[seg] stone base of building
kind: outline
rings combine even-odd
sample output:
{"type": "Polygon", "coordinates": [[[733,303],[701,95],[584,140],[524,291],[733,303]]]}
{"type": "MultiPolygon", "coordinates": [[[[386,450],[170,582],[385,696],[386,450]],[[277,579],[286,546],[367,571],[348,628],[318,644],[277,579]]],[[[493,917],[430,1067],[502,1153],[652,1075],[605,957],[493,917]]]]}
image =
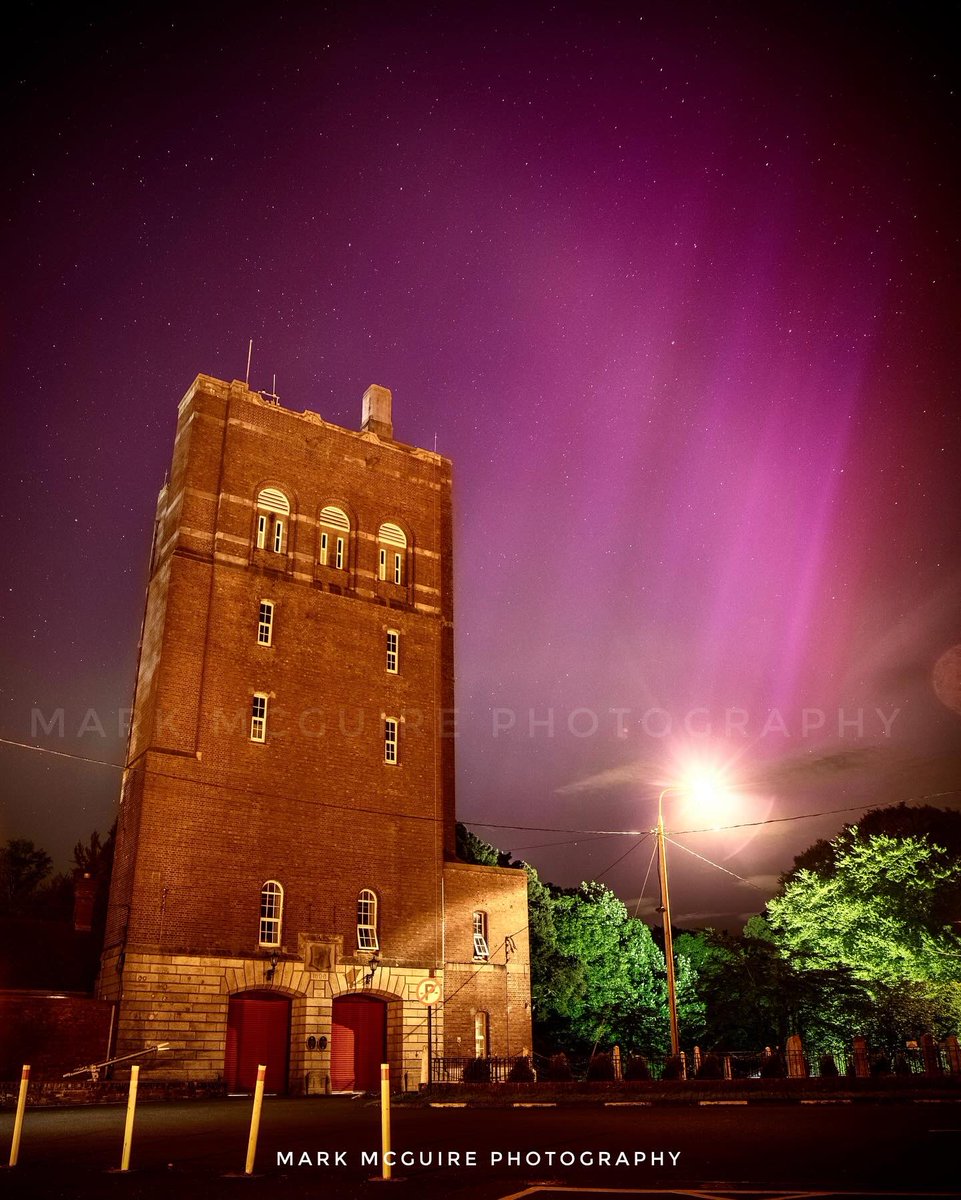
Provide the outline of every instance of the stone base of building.
{"type": "MultiPolygon", "coordinates": [[[[164,1042],[170,1047],[148,1061],[150,1074],[155,1078],[206,1081],[224,1079],[228,1086],[238,1080],[238,1036],[237,1004],[247,998],[277,1001],[277,1019],[287,1027],[287,1059],[267,1085],[295,1094],[313,1094],[339,1090],[369,1090],[369,1078],[347,1088],[340,1087],[347,1075],[332,1070],[332,1054],[336,1051],[335,1006],[339,1001],[380,1002],[382,1010],[370,1036],[384,1041],[369,1049],[390,1066],[392,1087],[403,1090],[417,1090],[426,1069],[427,1039],[426,1006],[416,998],[417,984],[432,975],[443,983],[443,972],[388,966],[344,966],[328,971],[311,970],[298,961],[279,961],[272,967],[266,959],[157,954],[128,950],[120,973],[116,954],[105,954],[99,990],[101,998],[119,1003],[113,1056],[132,1054],[164,1042]]],[[[443,1011],[432,1014],[434,1053],[443,1043],[443,1011]]]]}

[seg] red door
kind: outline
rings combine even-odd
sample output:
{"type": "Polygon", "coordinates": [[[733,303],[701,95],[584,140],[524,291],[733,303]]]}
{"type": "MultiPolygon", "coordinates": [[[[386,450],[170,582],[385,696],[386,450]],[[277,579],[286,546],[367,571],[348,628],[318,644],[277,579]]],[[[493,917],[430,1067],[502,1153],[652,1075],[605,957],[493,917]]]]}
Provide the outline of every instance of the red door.
{"type": "Polygon", "coordinates": [[[348,996],[334,1000],[331,1051],[331,1086],[333,1091],[372,1091],[379,1087],[380,1065],[385,1061],[386,1047],[386,1002],[372,997],[348,996]]]}
{"type": "Polygon", "coordinates": [[[290,1003],[288,998],[268,992],[249,992],[229,999],[224,1075],[228,1091],[252,1091],[255,1085],[258,1064],[266,1064],[265,1089],[269,1092],[285,1092],[287,1088],[289,1052],[290,1003]]]}

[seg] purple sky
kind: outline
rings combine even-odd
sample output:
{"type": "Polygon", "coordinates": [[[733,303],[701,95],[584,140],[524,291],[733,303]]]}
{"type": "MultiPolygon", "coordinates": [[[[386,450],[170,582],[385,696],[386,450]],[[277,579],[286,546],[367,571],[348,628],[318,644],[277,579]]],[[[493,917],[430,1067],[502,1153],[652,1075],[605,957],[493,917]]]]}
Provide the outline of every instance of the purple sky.
{"type": "MultiPolygon", "coordinates": [[[[692,760],[724,765],[736,794],[730,824],[948,793],[934,803],[961,803],[961,707],[956,656],[933,690],[934,664],[961,639],[961,417],[957,45],[928,10],[923,25],[908,6],[641,5],[337,5],[218,10],[75,20],[59,30],[33,5],[9,89],[2,377],[6,412],[0,513],[8,535],[2,582],[0,735],[69,753],[119,760],[118,712],[130,703],[153,507],[170,454],[178,401],[197,372],[242,379],[253,337],[252,385],[278,391],[283,404],[356,429],[363,390],[373,381],[393,389],[396,436],[444,452],[455,461],[459,815],[472,821],[583,830],[649,828],[659,787],[678,780],[692,760]],[[36,735],[30,713],[65,709],[65,737],[36,735]],[[107,733],[79,731],[93,708],[107,733]]],[[[678,920],[730,924],[758,908],[794,854],[856,812],[677,839],[760,887],[759,892],[676,849],[671,859],[678,920]]],[[[2,745],[0,837],[31,836],[65,863],[74,841],[110,824],[117,772],[2,745]]],[[[566,885],[600,875],[633,904],[650,863],[649,842],[606,870],[633,842],[477,826],[477,833],[534,861],[545,877],[566,885]]],[[[710,824],[680,796],[668,797],[668,825],[679,831],[710,824]]]]}

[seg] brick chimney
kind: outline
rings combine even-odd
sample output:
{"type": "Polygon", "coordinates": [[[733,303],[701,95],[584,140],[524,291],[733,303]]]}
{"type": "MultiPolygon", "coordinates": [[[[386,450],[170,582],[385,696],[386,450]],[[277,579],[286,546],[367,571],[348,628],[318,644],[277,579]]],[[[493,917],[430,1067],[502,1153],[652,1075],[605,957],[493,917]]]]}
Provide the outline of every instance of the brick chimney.
{"type": "Polygon", "coordinates": [[[389,439],[393,438],[391,409],[392,397],[389,389],[376,385],[370,385],[363,396],[362,420],[361,431],[370,432],[389,439]]]}
{"type": "Polygon", "coordinates": [[[92,927],[93,912],[96,892],[96,881],[90,873],[77,871],[74,874],[74,895],[73,924],[75,932],[90,932],[92,927]]]}

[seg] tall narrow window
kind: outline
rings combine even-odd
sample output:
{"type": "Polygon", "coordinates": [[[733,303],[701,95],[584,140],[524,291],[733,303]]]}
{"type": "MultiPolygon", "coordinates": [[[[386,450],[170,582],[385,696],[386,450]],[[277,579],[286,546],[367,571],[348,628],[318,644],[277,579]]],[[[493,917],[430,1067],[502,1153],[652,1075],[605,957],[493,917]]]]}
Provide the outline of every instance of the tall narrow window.
{"type": "Polygon", "coordinates": [[[336,506],[330,505],[322,509],[320,516],[321,535],[320,550],[320,565],[329,565],[339,570],[344,570],[347,565],[347,536],[350,530],[350,522],[344,510],[336,506]]]}
{"type": "Polygon", "coordinates": [[[395,584],[400,585],[404,583],[404,565],[408,543],[405,532],[396,523],[386,522],[379,527],[378,534],[379,551],[378,570],[379,579],[385,581],[389,580],[395,584]]]}
{"type": "Polygon", "coordinates": [[[281,933],[283,902],[284,897],[283,888],[278,882],[271,880],[264,884],[261,891],[261,908],[259,942],[261,946],[279,946],[281,942],[281,933]]]}
{"type": "Polygon", "coordinates": [[[490,955],[489,951],[487,913],[483,911],[473,911],[473,942],[474,960],[485,961],[489,960],[490,955]]]}
{"type": "Polygon", "coordinates": [[[375,951],[379,949],[378,927],[378,902],[375,893],[369,889],[364,889],[358,894],[357,907],[357,943],[358,949],[375,951]]]}
{"type": "Polygon", "coordinates": [[[258,645],[270,646],[272,642],[272,634],[274,606],[272,602],[264,600],[260,602],[258,625],[258,645]]]}
{"type": "Polygon", "coordinates": [[[475,1044],[474,1050],[476,1058],[486,1058],[490,1056],[490,1034],[489,1013],[481,1011],[475,1012],[474,1029],[475,1035],[474,1040],[475,1044]]]}
{"type": "Polygon", "coordinates": [[[386,763],[396,765],[398,761],[398,723],[396,719],[386,717],[384,727],[384,757],[386,763]]]}
{"type": "Polygon", "coordinates": [[[257,549],[269,549],[276,553],[282,553],[285,548],[286,528],[286,519],[290,514],[290,503],[285,494],[279,488],[269,487],[261,490],[258,494],[256,502],[257,515],[256,538],[257,549]]]}
{"type": "Polygon", "coordinates": [[[251,741],[262,743],[266,741],[267,713],[268,696],[264,693],[254,693],[252,701],[250,736],[251,741]]]}
{"type": "Polygon", "coordinates": [[[386,669],[388,673],[398,673],[399,669],[399,631],[388,629],[386,635],[386,669]]]}

